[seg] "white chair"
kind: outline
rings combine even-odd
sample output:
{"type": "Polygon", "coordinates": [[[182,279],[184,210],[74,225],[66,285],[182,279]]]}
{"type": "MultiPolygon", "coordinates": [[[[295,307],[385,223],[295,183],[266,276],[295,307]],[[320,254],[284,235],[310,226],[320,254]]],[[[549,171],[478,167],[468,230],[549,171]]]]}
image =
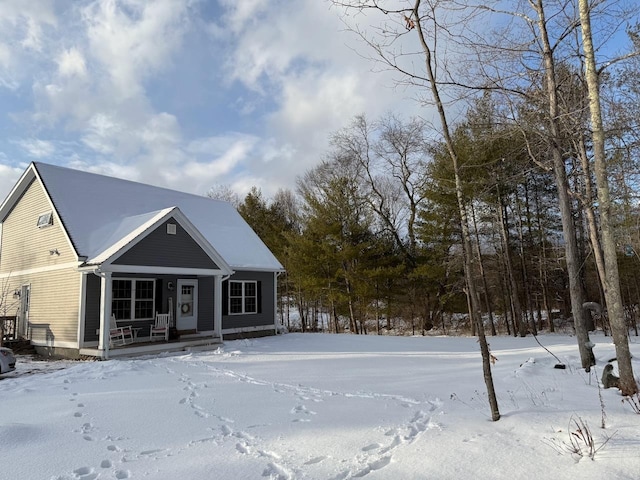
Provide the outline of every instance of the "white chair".
{"type": "Polygon", "coordinates": [[[133,329],[131,325],[125,326],[118,326],[116,319],[113,313],[110,318],[110,344],[114,346],[122,346],[134,342],[134,334],[133,329]]]}
{"type": "Polygon", "coordinates": [[[150,333],[150,338],[153,342],[157,337],[164,337],[164,341],[168,341],[169,337],[170,321],[170,313],[162,314],[156,313],[155,320],[155,324],[151,326],[150,333]]]}

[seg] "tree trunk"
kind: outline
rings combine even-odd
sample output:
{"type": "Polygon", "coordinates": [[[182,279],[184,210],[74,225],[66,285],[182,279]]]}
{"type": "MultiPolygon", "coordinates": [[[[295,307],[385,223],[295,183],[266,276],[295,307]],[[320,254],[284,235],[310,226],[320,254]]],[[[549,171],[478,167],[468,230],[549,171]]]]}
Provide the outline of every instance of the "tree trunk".
{"type": "Polygon", "coordinates": [[[553,163],[553,169],[557,187],[559,204],[562,222],[570,295],[571,309],[575,327],[582,367],[587,371],[596,364],[584,318],[583,306],[584,300],[583,288],[580,280],[581,276],[576,237],[575,227],[573,223],[571,203],[569,192],[568,182],[560,140],[559,114],[554,56],[550,43],[547,30],[543,4],[543,0],[536,0],[535,6],[538,16],[538,24],[543,50],[543,56],[545,72],[545,83],[549,104],[549,133],[551,142],[550,147],[553,163]]]}
{"type": "MultiPolygon", "coordinates": [[[[511,292],[511,301],[513,309],[514,322],[517,322],[517,329],[520,336],[525,337],[527,332],[525,323],[523,322],[521,305],[519,299],[517,285],[514,272],[510,249],[506,213],[506,208],[499,187],[498,188],[498,197],[499,219],[504,253],[503,253],[507,276],[511,292]]],[[[514,323],[514,335],[516,326],[514,323]]]]}
{"type": "Polygon", "coordinates": [[[605,273],[603,285],[613,340],[615,345],[620,377],[619,385],[622,395],[631,395],[638,392],[638,386],[634,377],[628,341],[628,331],[624,316],[620,287],[616,248],[611,215],[612,204],[610,199],[608,178],[606,169],[605,146],[605,139],[600,106],[599,85],[598,73],[596,69],[591,29],[589,4],[588,0],[579,0],[579,6],[584,54],[585,58],[585,73],[589,95],[589,106],[591,117],[592,136],[594,155],[594,169],[597,185],[597,194],[599,206],[601,233],[601,242],[603,250],[605,273]]]}
{"type": "Polygon", "coordinates": [[[463,187],[460,175],[458,156],[455,150],[437,83],[433,67],[433,62],[431,49],[425,39],[420,20],[419,8],[422,0],[415,0],[412,16],[416,21],[416,28],[424,55],[425,67],[432,94],[439,116],[443,134],[451,159],[454,172],[456,192],[460,217],[462,242],[464,257],[464,271],[470,300],[472,307],[473,321],[477,328],[482,358],[484,379],[486,385],[491,412],[492,420],[496,421],[500,419],[500,415],[491,372],[491,358],[480,313],[479,301],[473,276],[474,270],[474,261],[470,238],[466,205],[463,194],[463,187]]]}
{"type": "Polygon", "coordinates": [[[472,204],[472,216],[475,236],[476,242],[475,240],[476,254],[478,259],[478,263],[483,285],[484,293],[485,307],[487,311],[492,336],[497,336],[493,315],[490,299],[487,279],[484,267],[482,254],[480,247],[480,239],[475,212],[472,204]]]}

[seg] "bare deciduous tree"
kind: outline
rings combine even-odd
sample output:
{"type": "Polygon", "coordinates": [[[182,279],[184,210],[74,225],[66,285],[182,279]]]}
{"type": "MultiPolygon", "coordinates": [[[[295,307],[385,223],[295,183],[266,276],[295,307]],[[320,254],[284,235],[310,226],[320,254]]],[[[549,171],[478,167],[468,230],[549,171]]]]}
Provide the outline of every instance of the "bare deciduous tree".
{"type": "Polygon", "coordinates": [[[453,168],[455,180],[455,187],[458,204],[464,259],[464,270],[468,297],[471,308],[471,314],[477,329],[483,363],[483,371],[493,421],[499,420],[500,416],[491,370],[491,357],[485,335],[476,283],[474,276],[476,260],[472,248],[467,207],[460,171],[460,163],[451,132],[436,73],[438,64],[437,57],[437,37],[444,28],[436,17],[441,3],[437,0],[415,0],[411,6],[393,11],[382,8],[376,1],[355,0],[351,2],[333,1],[334,5],[361,11],[370,10],[387,15],[392,14],[405,23],[403,28],[407,31],[414,32],[419,45],[419,51],[421,70],[415,73],[408,72],[398,64],[399,54],[393,50],[393,42],[403,35],[402,30],[382,28],[382,41],[375,40],[356,28],[352,28],[375,52],[379,60],[406,76],[408,83],[422,84],[427,89],[431,105],[435,106],[440,125],[440,132],[444,139],[453,168]]]}

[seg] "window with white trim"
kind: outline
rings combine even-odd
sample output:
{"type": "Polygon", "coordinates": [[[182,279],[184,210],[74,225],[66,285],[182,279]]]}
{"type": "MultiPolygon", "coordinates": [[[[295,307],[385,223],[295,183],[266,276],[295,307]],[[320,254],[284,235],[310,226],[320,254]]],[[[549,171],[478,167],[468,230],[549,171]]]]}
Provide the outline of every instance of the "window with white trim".
{"type": "Polygon", "coordinates": [[[112,279],[112,312],[116,317],[117,320],[141,320],[154,318],[155,292],[155,280],[151,279],[112,279]]]}
{"type": "Polygon", "coordinates": [[[258,313],[258,294],[257,281],[229,281],[229,314],[241,314],[258,313]]]}

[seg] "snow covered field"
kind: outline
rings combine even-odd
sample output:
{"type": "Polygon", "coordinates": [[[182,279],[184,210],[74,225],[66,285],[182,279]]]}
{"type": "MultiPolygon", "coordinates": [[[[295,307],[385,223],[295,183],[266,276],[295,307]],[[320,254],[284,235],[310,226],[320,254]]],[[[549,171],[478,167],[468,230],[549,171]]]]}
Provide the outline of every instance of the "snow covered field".
{"type": "MultiPolygon", "coordinates": [[[[610,338],[593,335],[598,366],[590,375],[580,369],[575,337],[543,335],[539,339],[568,366],[566,371],[552,368],[558,362],[535,343],[534,338],[488,338],[497,361],[492,370],[503,419],[490,422],[478,344],[474,338],[417,337],[388,337],[320,334],[289,334],[276,337],[228,342],[217,350],[98,362],[54,362],[48,365],[19,360],[18,371],[0,378],[0,478],[4,480],[131,479],[393,479],[640,479],[640,418],[614,389],[601,390],[607,428],[601,429],[602,412],[597,381],[607,360],[615,355],[610,338]],[[575,429],[574,419],[588,424],[597,447],[608,441],[595,455],[595,460],[569,453],[570,435],[575,429]]],[[[640,373],[640,340],[631,337],[635,373],[640,373]]]]}

